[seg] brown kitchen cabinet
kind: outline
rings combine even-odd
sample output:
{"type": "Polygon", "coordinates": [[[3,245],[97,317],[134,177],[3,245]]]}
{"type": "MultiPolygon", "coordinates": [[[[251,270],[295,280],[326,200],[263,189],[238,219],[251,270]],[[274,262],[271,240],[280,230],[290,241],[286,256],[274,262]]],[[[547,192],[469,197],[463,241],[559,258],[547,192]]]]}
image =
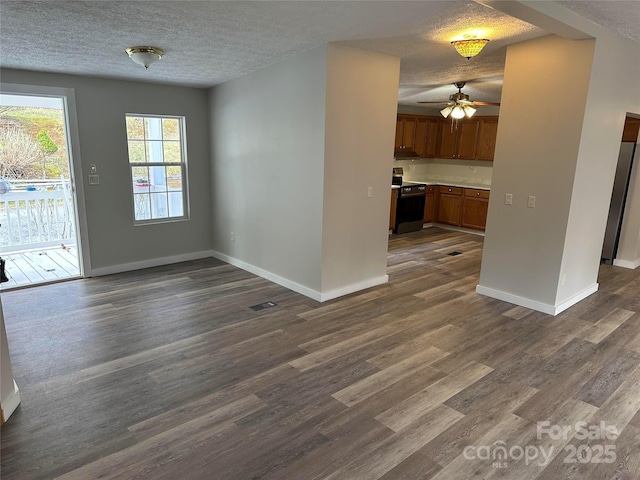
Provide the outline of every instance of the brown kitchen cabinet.
{"type": "Polygon", "coordinates": [[[396,126],[395,147],[395,152],[410,151],[414,150],[415,146],[414,144],[416,135],[417,117],[413,115],[398,114],[396,126]]]}
{"type": "Polygon", "coordinates": [[[479,127],[476,154],[476,160],[493,161],[496,143],[498,122],[498,116],[493,117],[483,117],[479,119],[479,127]]]}
{"type": "Polygon", "coordinates": [[[423,223],[429,223],[435,221],[435,210],[436,190],[436,186],[427,186],[425,204],[423,223]]]}
{"type": "Polygon", "coordinates": [[[439,186],[438,189],[438,198],[436,216],[436,222],[446,224],[457,226],[460,226],[462,207],[462,188],[457,187],[439,186]]]}
{"type": "Polygon", "coordinates": [[[392,189],[391,191],[390,204],[390,213],[389,228],[390,230],[395,228],[396,215],[397,203],[397,198],[398,190],[396,189],[392,189]]]}
{"type": "Polygon", "coordinates": [[[489,197],[490,192],[486,190],[464,188],[462,198],[462,208],[461,221],[460,225],[463,227],[482,230],[486,228],[487,213],[488,209],[489,197]]]}
{"type": "Polygon", "coordinates": [[[622,142],[636,142],[638,138],[638,135],[640,127],[640,119],[632,117],[626,116],[625,123],[623,133],[622,142]]]}
{"type": "Polygon", "coordinates": [[[454,121],[450,119],[443,119],[439,121],[438,128],[438,139],[437,158],[467,159],[472,160],[476,158],[476,154],[480,121],[477,119],[465,119],[454,121]]]}
{"type": "Polygon", "coordinates": [[[436,158],[437,154],[437,130],[439,122],[438,117],[430,116],[416,116],[416,130],[414,146],[414,150],[421,158],[436,158]]]}

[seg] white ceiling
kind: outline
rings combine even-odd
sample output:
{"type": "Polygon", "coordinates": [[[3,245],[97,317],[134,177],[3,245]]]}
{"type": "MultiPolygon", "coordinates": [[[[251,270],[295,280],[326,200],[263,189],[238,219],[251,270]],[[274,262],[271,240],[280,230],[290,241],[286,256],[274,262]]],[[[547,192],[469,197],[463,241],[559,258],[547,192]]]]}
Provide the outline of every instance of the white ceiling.
{"type": "MultiPolygon", "coordinates": [[[[198,87],[209,87],[246,74],[331,41],[402,57],[399,103],[413,105],[420,100],[443,100],[456,91],[451,83],[462,80],[469,82],[464,91],[474,100],[499,101],[507,45],[547,34],[544,30],[470,0],[424,1],[133,1],[3,0],[0,4],[0,63],[2,67],[146,81],[198,87]],[[457,54],[449,42],[479,27],[478,34],[491,40],[480,55],[468,61],[457,54]],[[165,57],[146,71],[129,60],[123,49],[138,45],[152,45],[165,50],[165,57]]],[[[557,2],[581,15],[640,43],[640,1],[576,1],[557,2]]]]}

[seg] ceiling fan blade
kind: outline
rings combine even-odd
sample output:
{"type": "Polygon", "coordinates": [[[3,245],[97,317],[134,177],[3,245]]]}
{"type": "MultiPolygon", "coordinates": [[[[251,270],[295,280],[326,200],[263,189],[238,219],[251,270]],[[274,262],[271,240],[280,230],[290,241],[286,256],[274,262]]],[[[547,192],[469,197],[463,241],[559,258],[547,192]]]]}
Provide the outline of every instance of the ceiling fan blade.
{"type": "Polygon", "coordinates": [[[500,106],[500,103],[498,102],[488,102],[478,101],[474,101],[470,103],[474,104],[472,105],[483,106],[500,106]]]}
{"type": "Polygon", "coordinates": [[[446,101],[419,101],[415,103],[424,104],[447,104],[450,102],[446,101]]]}

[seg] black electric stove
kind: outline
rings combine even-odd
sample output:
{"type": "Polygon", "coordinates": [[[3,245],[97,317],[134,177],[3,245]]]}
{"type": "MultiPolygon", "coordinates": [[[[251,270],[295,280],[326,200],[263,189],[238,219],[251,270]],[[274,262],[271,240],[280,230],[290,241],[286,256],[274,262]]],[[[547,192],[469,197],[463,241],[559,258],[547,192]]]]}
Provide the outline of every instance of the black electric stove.
{"type": "Polygon", "coordinates": [[[398,196],[396,205],[396,220],[393,232],[397,234],[419,231],[423,228],[423,223],[427,185],[425,184],[409,182],[403,182],[398,189],[398,196]]]}

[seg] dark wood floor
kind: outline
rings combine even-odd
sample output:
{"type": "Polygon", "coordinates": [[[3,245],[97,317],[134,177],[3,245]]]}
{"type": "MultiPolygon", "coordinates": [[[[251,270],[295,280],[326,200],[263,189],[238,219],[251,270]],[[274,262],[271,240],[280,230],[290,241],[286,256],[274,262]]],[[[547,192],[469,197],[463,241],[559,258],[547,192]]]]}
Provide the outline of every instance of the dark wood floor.
{"type": "Polygon", "coordinates": [[[603,265],[600,291],[555,318],[475,294],[481,257],[482,237],[433,229],[393,237],[390,242],[388,284],[322,304],[213,259],[2,293],[15,376],[21,391],[22,404],[2,429],[2,479],[349,479],[455,480],[480,479],[639,479],[640,471],[640,272],[603,265]],[[610,438],[580,439],[580,435],[606,425],[610,438]],[[564,426],[567,436],[538,432],[538,422],[546,421],[552,433],[564,426]],[[249,307],[271,300],[278,305],[256,312],[249,307]]]}

